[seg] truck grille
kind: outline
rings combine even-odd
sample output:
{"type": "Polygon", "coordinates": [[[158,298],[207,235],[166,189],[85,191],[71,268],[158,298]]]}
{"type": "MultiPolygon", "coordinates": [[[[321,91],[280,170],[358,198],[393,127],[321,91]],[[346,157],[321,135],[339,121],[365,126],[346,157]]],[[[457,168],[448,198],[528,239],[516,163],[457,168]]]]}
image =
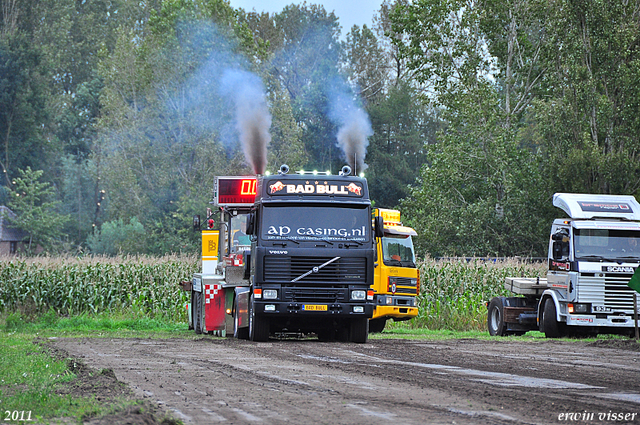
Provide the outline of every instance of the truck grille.
{"type": "Polygon", "coordinates": [[[619,274],[613,275],[610,274],[603,277],[580,276],[580,283],[578,295],[580,302],[595,303],[608,307],[613,311],[618,311],[625,312],[629,314],[633,313],[633,290],[627,286],[632,275],[623,275],[619,274]]]}
{"type": "MultiPolygon", "coordinates": [[[[297,284],[321,284],[344,283],[366,283],[366,258],[358,257],[341,257],[341,258],[296,281],[297,284]]],[[[295,279],[330,260],[335,257],[296,257],[266,256],[264,259],[264,276],[265,282],[274,282],[283,283],[290,282],[295,279]]]]}
{"type": "Polygon", "coordinates": [[[396,294],[403,294],[416,295],[417,289],[417,279],[413,279],[404,277],[395,277],[396,287],[396,294]]]}
{"type": "Polygon", "coordinates": [[[288,287],[284,288],[284,299],[292,302],[311,303],[323,303],[321,304],[344,302],[348,301],[347,294],[348,290],[345,288],[321,288],[299,287],[293,288],[288,287]]]}

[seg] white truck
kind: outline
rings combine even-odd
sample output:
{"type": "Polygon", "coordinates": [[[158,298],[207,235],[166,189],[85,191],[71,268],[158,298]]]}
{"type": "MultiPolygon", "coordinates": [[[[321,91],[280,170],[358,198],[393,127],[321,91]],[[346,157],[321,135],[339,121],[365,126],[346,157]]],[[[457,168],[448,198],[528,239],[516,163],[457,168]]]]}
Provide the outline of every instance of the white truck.
{"type": "Polygon", "coordinates": [[[631,334],[634,329],[634,291],[627,285],[640,261],[640,205],[633,196],[556,193],[553,198],[553,205],[565,211],[569,217],[554,220],[550,233],[548,253],[548,269],[546,278],[532,278],[506,277],[505,287],[519,296],[493,298],[488,304],[487,324],[490,335],[523,334],[530,330],[540,330],[550,339],[572,334],[620,333],[631,334]]]}

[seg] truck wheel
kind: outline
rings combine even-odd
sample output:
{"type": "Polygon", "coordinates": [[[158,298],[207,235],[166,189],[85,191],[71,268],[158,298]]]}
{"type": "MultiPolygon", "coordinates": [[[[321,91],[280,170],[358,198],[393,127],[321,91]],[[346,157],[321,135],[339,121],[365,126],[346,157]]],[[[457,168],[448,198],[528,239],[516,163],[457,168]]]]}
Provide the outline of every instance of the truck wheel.
{"type": "Polygon", "coordinates": [[[350,341],[357,343],[366,343],[367,341],[369,329],[369,323],[368,319],[364,318],[360,319],[353,319],[350,324],[350,341]]]}
{"type": "Polygon", "coordinates": [[[203,330],[202,321],[203,323],[202,312],[202,292],[194,292],[193,297],[193,323],[194,329],[196,334],[202,334],[203,330]]]}
{"type": "Polygon", "coordinates": [[[234,325],[234,337],[238,339],[242,339],[246,340],[249,339],[249,327],[239,327],[239,315],[238,302],[236,297],[234,300],[233,310],[234,314],[233,313],[234,325]]]}
{"type": "Polygon", "coordinates": [[[504,308],[502,299],[498,297],[494,297],[490,302],[488,308],[487,319],[488,329],[491,336],[506,336],[506,326],[504,320],[504,308]]]}
{"type": "Polygon", "coordinates": [[[263,317],[257,318],[254,307],[254,298],[252,294],[249,303],[249,339],[253,341],[257,341],[262,342],[268,341],[269,337],[269,322],[267,318],[263,317]]]}
{"type": "Polygon", "coordinates": [[[542,317],[543,330],[545,334],[546,338],[558,338],[563,336],[564,327],[564,323],[559,323],[556,318],[556,309],[555,304],[552,298],[547,298],[544,305],[542,317]]]}
{"type": "Polygon", "coordinates": [[[369,322],[369,333],[379,333],[383,332],[384,329],[386,324],[387,319],[382,318],[379,318],[375,319],[370,319],[369,322]]]}

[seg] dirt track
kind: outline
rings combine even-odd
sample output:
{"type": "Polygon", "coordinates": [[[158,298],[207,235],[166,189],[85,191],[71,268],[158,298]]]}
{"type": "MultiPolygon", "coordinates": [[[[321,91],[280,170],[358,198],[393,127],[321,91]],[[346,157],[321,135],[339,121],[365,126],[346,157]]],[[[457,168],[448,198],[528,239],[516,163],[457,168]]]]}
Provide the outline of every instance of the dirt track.
{"type": "Polygon", "coordinates": [[[366,344],[324,343],[313,340],[296,341],[290,340],[256,343],[231,339],[206,337],[197,340],[105,339],[56,339],[52,344],[96,369],[112,369],[117,379],[128,384],[139,397],[159,405],[187,424],[295,423],[300,424],[429,424],[592,423],[640,423],[640,346],[633,341],[615,340],[592,343],[581,341],[512,341],[507,338],[495,341],[467,339],[436,341],[374,340],[366,344]],[[581,421],[560,420],[563,413],[578,413],[581,421]],[[621,414],[622,420],[612,420],[612,413],[621,414]]]}

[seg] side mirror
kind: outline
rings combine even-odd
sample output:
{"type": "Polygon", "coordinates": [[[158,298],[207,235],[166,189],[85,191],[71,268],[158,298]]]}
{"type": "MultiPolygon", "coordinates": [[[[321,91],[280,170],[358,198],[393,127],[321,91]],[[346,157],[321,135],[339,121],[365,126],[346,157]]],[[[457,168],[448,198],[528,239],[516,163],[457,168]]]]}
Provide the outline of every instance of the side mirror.
{"type": "Polygon", "coordinates": [[[255,212],[254,214],[253,212],[248,215],[246,225],[246,234],[248,235],[252,235],[254,234],[255,226],[255,212]]]}
{"type": "Polygon", "coordinates": [[[555,241],[559,241],[568,242],[569,240],[569,234],[567,230],[565,229],[561,229],[555,232],[552,236],[552,240],[555,241]]]}
{"type": "Polygon", "coordinates": [[[199,215],[194,215],[193,218],[193,230],[195,231],[199,231],[201,226],[200,217],[199,215]]]}
{"type": "Polygon", "coordinates": [[[377,216],[375,217],[374,218],[374,233],[376,238],[380,238],[384,236],[384,221],[382,217],[381,216],[377,216]]]}
{"type": "Polygon", "coordinates": [[[564,257],[568,257],[569,251],[569,244],[570,243],[559,240],[553,242],[552,249],[553,260],[560,260],[564,258],[564,257]]]}

